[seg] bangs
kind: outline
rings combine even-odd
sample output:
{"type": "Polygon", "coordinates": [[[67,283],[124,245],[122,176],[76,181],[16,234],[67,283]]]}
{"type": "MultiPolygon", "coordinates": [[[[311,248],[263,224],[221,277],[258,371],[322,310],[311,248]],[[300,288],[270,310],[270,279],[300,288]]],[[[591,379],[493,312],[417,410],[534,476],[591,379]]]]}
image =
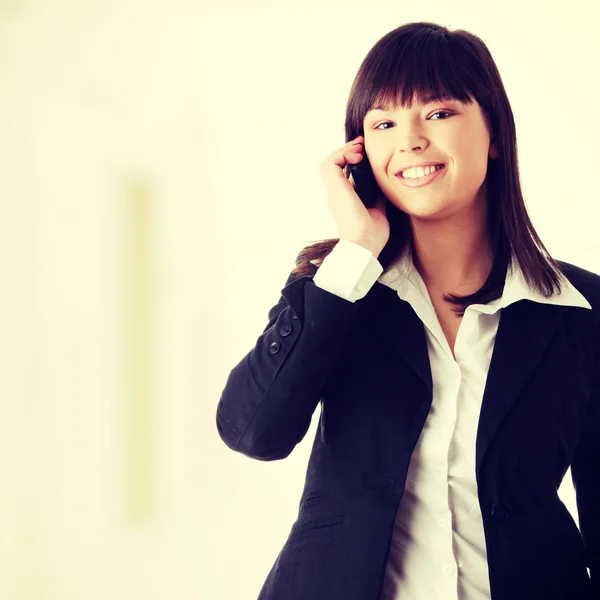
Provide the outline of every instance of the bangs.
{"type": "Polygon", "coordinates": [[[441,34],[429,32],[429,35],[410,35],[390,40],[373,50],[372,54],[366,57],[356,81],[362,90],[360,106],[356,106],[362,117],[370,110],[381,108],[389,110],[399,108],[412,108],[414,102],[425,104],[433,101],[456,100],[468,104],[472,103],[471,90],[476,84],[476,79],[469,77],[469,56],[453,39],[441,34]]]}

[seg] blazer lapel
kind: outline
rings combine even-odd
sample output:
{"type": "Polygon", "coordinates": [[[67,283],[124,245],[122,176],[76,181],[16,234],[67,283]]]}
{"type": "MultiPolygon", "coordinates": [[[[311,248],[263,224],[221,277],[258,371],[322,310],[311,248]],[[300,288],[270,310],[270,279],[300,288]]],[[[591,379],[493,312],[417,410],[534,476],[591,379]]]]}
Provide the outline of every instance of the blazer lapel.
{"type": "MultiPolygon", "coordinates": [[[[515,400],[540,361],[553,335],[565,313],[565,306],[539,303],[527,300],[516,302],[502,309],[492,357],[484,391],[476,441],[476,472],[479,473],[492,439],[515,400]]],[[[424,325],[408,302],[402,300],[393,289],[377,282],[365,297],[359,301],[365,316],[371,321],[373,329],[390,350],[411,367],[426,385],[429,394],[428,401],[432,399],[432,379],[424,325]]]]}
{"type": "Polygon", "coordinates": [[[547,304],[542,304],[523,299],[502,309],[492,357],[484,391],[476,442],[476,472],[479,474],[485,455],[498,428],[526,383],[539,363],[555,331],[564,317],[566,306],[547,304]]]}

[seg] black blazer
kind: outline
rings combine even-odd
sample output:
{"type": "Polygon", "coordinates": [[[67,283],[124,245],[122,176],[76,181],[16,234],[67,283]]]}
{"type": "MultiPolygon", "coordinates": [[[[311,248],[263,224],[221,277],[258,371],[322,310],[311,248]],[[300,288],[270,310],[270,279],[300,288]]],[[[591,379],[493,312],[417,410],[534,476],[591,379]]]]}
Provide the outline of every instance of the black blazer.
{"type": "MultiPolygon", "coordinates": [[[[258,600],[379,600],[393,528],[411,456],[432,404],[433,390],[424,324],[396,291],[377,281],[364,298],[353,303],[317,287],[311,277],[288,279],[278,303],[269,310],[269,322],[252,349],[230,372],[215,415],[220,438],[231,449],[260,461],[285,459],[306,434],[317,403],[322,405],[296,520],[262,587],[258,600]]],[[[492,600],[600,600],[600,275],[560,261],[566,277],[587,299],[593,310],[521,300],[502,309],[482,403],[476,441],[476,476],[486,542],[492,600]],[[580,530],[557,493],[569,465],[576,494],[580,530]]]]}

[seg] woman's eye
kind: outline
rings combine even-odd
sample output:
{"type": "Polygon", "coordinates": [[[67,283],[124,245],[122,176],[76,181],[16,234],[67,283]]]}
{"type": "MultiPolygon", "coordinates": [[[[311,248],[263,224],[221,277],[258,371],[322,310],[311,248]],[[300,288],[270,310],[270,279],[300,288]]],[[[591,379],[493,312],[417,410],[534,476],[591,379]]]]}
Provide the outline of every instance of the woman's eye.
{"type": "MultiPolygon", "coordinates": [[[[436,111],[436,112],[432,114],[430,118],[436,115],[442,114],[448,116],[452,114],[446,111],[436,111]]],[[[381,125],[393,123],[389,121],[385,121],[377,125],[375,128],[376,129],[382,130],[381,125]]],[[[446,118],[445,116],[444,119],[433,119],[436,120],[445,120],[446,118]]]]}

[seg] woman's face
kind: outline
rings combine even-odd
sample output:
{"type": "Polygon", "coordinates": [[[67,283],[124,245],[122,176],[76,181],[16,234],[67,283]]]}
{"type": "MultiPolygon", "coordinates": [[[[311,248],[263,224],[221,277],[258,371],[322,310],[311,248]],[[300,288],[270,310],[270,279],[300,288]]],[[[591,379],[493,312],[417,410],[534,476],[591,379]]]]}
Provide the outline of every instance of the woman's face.
{"type": "Polygon", "coordinates": [[[485,201],[486,189],[482,185],[486,178],[488,158],[497,158],[496,144],[490,144],[490,136],[484,115],[479,104],[473,98],[473,104],[469,105],[456,100],[446,101],[434,101],[421,105],[414,101],[412,108],[390,107],[386,110],[369,110],[363,121],[365,143],[364,147],[377,182],[382,191],[391,202],[411,217],[424,219],[449,217],[459,211],[467,210],[477,200],[485,201]],[[431,161],[447,165],[431,183],[418,187],[406,187],[396,173],[409,164],[431,161]]]}

